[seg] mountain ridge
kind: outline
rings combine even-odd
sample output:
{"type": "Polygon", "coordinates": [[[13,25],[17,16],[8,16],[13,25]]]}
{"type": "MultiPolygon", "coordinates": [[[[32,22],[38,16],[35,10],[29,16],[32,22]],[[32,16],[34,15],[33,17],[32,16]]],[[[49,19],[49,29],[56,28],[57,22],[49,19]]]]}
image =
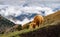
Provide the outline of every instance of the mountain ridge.
{"type": "Polygon", "coordinates": [[[4,33],[4,31],[14,26],[15,24],[7,19],[0,15],[0,33],[4,33]]]}

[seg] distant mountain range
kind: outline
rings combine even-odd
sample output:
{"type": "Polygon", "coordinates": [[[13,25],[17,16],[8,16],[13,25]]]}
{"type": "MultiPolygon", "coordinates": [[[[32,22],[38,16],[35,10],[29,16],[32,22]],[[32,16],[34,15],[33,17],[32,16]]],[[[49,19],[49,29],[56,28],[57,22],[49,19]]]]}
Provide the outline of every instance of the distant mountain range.
{"type": "Polygon", "coordinates": [[[53,11],[57,11],[60,10],[60,7],[56,7],[58,8],[53,9],[53,11]]]}

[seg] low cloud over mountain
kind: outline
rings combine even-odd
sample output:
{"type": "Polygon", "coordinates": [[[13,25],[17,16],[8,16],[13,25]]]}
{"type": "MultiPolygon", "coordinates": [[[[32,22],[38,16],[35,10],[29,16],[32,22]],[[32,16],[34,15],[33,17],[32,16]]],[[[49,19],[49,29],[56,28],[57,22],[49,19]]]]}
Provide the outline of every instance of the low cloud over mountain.
{"type": "Polygon", "coordinates": [[[15,23],[20,24],[24,24],[32,20],[35,15],[39,14],[45,16],[46,16],[53,13],[57,10],[60,10],[60,0],[0,0],[0,14],[11,21],[13,21],[15,23]],[[27,21],[26,22],[26,20],[27,20],[27,21]]]}
{"type": "Polygon", "coordinates": [[[0,10],[0,14],[10,20],[16,23],[17,22],[19,22],[19,24],[22,23],[20,24],[27,22],[29,22],[31,20],[32,20],[33,17],[38,14],[45,16],[50,14],[54,13],[51,8],[46,7],[42,7],[36,6],[37,7],[33,6],[25,7],[15,6],[3,5],[5,6],[1,5],[0,6],[1,6],[0,10]],[[26,21],[27,19],[28,21],[26,21]],[[18,20],[20,21],[17,21],[18,20]],[[25,21],[26,22],[24,22],[24,21],[25,21]]]}

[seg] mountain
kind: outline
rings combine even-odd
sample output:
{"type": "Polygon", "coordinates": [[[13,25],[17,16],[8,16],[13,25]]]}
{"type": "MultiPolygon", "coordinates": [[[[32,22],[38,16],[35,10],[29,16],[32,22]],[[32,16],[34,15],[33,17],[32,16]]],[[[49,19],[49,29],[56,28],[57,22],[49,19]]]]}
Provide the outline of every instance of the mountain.
{"type": "Polygon", "coordinates": [[[23,13],[17,17],[16,18],[21,21],[22,21],[26,18],[28,18],[30,20],[31,19],[36,15],[38,14],[34,13],[24,13],[26,14],[23,13]]]}
{"type": "Polygon", "coordinates": [[[53,9],[54,12],[60,10],[60,7],[58,7],[56,8],[53,9]]]}
{"type": "Polygon", "coordinates": [[[0,33],[4,33],[4,31],[14,26],[15,24],[7,19],[0,15],[0,33]]]}

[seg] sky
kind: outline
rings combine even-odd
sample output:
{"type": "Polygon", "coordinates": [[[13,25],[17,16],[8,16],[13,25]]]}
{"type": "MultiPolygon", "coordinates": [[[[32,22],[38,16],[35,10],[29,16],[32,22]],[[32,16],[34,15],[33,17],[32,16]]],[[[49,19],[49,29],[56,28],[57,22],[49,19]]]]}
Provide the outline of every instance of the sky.
{"type": "MultiPolygon", "coordinates": [[[[0,10],[1,8],[5,8],[6,9],[6,11],[3,10],[2,11],[0,11],[1,14],[10,15],[7,13],[10,12],[10,14],[12,13],[12,16],[13,14],[16,14],[16,16],[20,14],[22,10],[26,12],[37,12],[38,13],[39,10],[44,10],[44,9],[49,11],[49,10],[51,11],[52,9],[55,9],[55,8],[60,8],[60,0],[0,0],[0,10]],[[8,6],[8,8],[5,7],[8,6]],[[18,12],[18,13],[17,13],[18,12]]],[[[47,13],[47,14],[50,14],[50,13],[47,13]]],[[[52,12],[51,12],[52,13],[52,12]]]]}
{"type": "Polygon", "coordinates": [[[60,0],[0,0],[0,5],[11,5],[22,6],[22,5],[24,6],[28,5],[26,6],[38,6],[45,7],[49,7],[53,8],[60,7],[60,0]]]}

